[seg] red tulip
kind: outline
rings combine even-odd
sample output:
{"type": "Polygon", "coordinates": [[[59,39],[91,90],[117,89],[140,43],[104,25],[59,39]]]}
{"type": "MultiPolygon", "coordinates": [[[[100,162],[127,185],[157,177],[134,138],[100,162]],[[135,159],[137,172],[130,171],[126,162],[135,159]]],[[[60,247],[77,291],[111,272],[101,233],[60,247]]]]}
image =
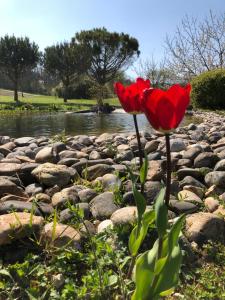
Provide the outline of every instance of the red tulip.
{"type": "Polygon", "coordinates": [[[145,80],[141,78],[137,78],[135,83],[131,84],[131,85],[126,87],[124,86],[119,82],[115,83],[114,88],[115,86],[115,92],[117,95],[123,108],[127,113],[136,114],[143,113],[142,107],[141,103],[143,99],[143,91],[146,89],[150,88],[150,82],[149,80],[145,80]]]}
{"type": "Polygon", "coordinates": [[[190,97],[191,85],[187,84],[184,88],[177,84],[171,87],[166,91],[158,89],[148,89],[144,91],[144,98],[142,104],[143,110],[148,120],[154,129],[165,132],[169,132],[177,128],[180,123],[184,117],[185,111],[190,101],[190,97]]]}

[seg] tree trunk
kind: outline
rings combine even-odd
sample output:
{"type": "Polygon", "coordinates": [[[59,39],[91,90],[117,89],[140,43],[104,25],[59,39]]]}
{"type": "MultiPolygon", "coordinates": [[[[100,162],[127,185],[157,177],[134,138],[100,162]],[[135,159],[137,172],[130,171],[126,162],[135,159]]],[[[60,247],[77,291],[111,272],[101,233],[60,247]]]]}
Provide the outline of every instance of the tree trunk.
{"type": "Polygon", "coordinates": [[[19,101],[18,100],[18,84],[17,79],[14,84],[14,101],[16,101],[17,105],[19,101]]]}

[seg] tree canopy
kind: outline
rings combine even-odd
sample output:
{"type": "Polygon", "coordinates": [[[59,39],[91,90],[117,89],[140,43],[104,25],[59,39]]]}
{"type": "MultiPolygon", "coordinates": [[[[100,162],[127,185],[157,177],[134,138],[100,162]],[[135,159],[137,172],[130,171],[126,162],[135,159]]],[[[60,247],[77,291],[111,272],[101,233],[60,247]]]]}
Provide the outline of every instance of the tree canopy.
{"type": "Polygon", "coordinates": [[[19,82],[24,74],[26,73],[28,69],[32,69],[36,66],[39,59],[39,55],[38,46],[34,42],[30,42],[29,37],[24,37],[26,38],[20,37],[10,36],[6,35],[0,39],[0,70],[13,82],[14,88],[14,100],[18,102],[18,86],[19,82]]]}
{"type": "Polygon", "coordinates": [[[88,70],[88,75],[100,86],[104,86],[108,82],[112,80],[120,70],[125,69],[130,66],[133,62],[135,56],[139,56],[139,45],[137,39],[131,37],[127,34],[107,31],[105,27],[101,28],[96,28],[92,30],[82,31],[76,34],[72,41],[74,43],[78,43],[87,47],[91,55],[91,64],[88,70]]]}
{"type": "Polygon", "coordinates": [[[66,42],[48,47],[45,49],[44,58],[44,67],[49,73],[57,78],[62,83],[64,91],[63,96],[65,101],[67,101],[67,91],[71,83],[75,80],[82,74],[87,71],[90,65],[90,55],[85,46],[75,43],[71,43],[66,42]]]}

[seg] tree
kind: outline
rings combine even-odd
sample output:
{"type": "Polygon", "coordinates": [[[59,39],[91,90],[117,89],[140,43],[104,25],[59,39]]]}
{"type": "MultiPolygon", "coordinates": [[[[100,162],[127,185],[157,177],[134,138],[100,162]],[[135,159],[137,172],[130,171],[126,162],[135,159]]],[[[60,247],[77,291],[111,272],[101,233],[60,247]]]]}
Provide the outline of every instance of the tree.
{"type": "Polygon", "coordinates": [[[206,71],[218,68],[225,68],[225,12],[219,16],[214,15],[210,10],[209,16],[201,22],[197,21],[197,19],[186,16],[182,21],[180,26],[178,26],[175,36],[171,38],[167,36],[166,43],[167,52],[170,54],[169,65],[173,70],[188,80],[189,80],[194,76],[206,71]]]}
{"type": "MultiPolygon", "coordinates": [[[[72,40],[72,42],[77,43],[84,45],[89,49],[91,56],[91,65],[88,70],[88,74],[95,82],[98,86],[100,90],[104,91],[104,87],[106,83],[114,79],[119,70],[128,68],[133,62],[135,54],[138,56],[140,54],[138,41],[135,38],[131,37],[127,34],[122,33],[110,32],[104,28],[96,28],[92,30],[78,32],[72,40]]],[[[98,105],[101,106],[103,105],[103,95],[98,98],[98,105]]]]}
{"type": "Polygon", "coordinates": [[[170,69],[166,66],[166,62],[165,59],[158,63],[155,60],[153,55],[151,59],[139,60],[137,65],[134,69],[134,71],[137,75],[139,77],[143,77],[151,80],[151,86],[155,88],[165,88],[171,85],[176,82],[177,82],[177,78],[175,73],[170,69]]]}
{"type": "Polygon", "coordinates": [[[14,89],[14,100],[18,103],[18,88],[19,82],[25,72],[29,69],[34,68],[37,64],[39,57],[38,47],[35,43],[31,43],[28,37],[22,38],[18,38],[14,36],[10,36],[6,35],[0,39],[0,70],[12,81],[14,89]]]}
{"type": "Polygon", "coordinates": [[[90,57],[86,47],[82,45],[78,45],[77,43],[71,43],[65,42],[45,48],[44,61],[44,67],[46,71],[57,78],[62,83],[63,93],[64,102],[67,102],[68,96],[68,90],[71,83],[75,80],[89,68],[90,64],[90,57]]]}

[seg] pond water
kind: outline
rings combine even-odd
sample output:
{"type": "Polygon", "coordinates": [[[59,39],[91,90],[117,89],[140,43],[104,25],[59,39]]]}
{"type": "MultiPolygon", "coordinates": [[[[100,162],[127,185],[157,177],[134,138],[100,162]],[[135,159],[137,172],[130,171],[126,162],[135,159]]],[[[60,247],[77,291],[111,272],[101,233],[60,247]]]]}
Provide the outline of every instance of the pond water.
{"type": "MultiPolygon", "coordinates": [[[[0,116],[0,135],[7,135],[12,137],[31,136],[50,136],[62,133],[65,129],[65,135],[76,135],[81,134],[94,135],[98,135],[104,132],[111,132],[115,133],[120,132],[129,132],[134,131],[133,119],[131,115],[122,112],[119,110],[107,115],[99,115],[92,113],[84,113],[69,114],[61,112],[59,113],[25,114],[6,116],[0,116]]],[[[138,115],[138,122],[140,130],[150,131],[152,129],[144,115],[138,115]]],[[[194,122],[191,118],[186,118],[185,123],[194,122]]]]}

